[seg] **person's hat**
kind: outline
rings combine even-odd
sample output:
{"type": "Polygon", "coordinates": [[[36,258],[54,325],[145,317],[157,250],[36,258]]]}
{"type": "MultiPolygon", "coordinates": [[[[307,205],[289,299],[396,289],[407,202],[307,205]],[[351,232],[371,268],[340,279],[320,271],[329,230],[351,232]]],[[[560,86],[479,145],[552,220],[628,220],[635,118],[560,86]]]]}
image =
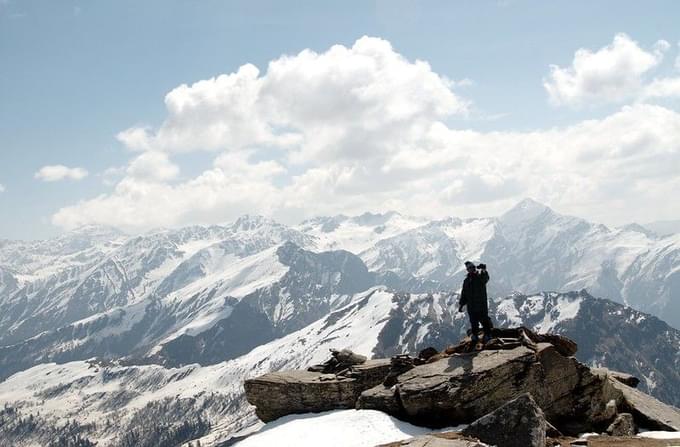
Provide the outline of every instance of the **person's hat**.
{"type": "Polygon", "coordinates": [[[470,261],[466,261],[465,264],[466,267],[473,266],[474,266],[474,263],[470,261]]]}

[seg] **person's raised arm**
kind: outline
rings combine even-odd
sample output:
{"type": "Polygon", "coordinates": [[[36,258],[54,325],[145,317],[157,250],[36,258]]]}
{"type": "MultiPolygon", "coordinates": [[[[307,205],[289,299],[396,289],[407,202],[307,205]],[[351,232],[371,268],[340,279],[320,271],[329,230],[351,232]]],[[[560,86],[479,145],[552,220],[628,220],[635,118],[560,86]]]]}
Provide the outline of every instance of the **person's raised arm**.
{"type": "Polygon", "coordinates": [[[482,270],[480,274],[482,280],[484,284],[488,283],[488,282],[490,278],[488,272],[485,267],[485,269],[482,270]]]}

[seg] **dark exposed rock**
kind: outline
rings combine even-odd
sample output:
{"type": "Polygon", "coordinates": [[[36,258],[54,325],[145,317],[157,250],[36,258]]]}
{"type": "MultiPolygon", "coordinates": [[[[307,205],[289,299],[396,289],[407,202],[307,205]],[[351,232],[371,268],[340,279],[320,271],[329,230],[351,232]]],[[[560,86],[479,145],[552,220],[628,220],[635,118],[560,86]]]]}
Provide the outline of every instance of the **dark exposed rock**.
{"type": "Polygon", "coordinates": [[[508,402],[492,412],[476,420],[463,430],[462,434],[476,438],[486,443],[501,447],[546,447],[546,420],[543,412],[529,394],[524,394],[508,402]]]}
{"type": "Polygon", "coordinates": [[[427,347],[419,352],[418,357],[420,359],[424,361],[426,361],[432,357],[433,356],[439,353],[435,348],[431,347],[427,347]]]}
{"type": "Polygon", "coordinates": [[[631,413],[639,426],[650,429],[676,431],[680,431],[680,410],[657,400],[650,396],[634,388],[628,386],[607,375],[608,392],[616,399],[618,408],[624,411],[631,413]]]}
{"type": "Polygon", "coordinates": [[[342,374],[325,374],[307,371],[287,371],[270,373],[254,379],[246,380],[245,387],[247,400],[256,407],[257,416],[262,420],[267,422],[288,414],[315,412],[346,408],[354,408],[356,400],[361,392],[382,382],[390,368],[389,360],[369,360],[362,364],[353,366],[342,374]]]}
{"type": "Polygon", "coordinates": [[[581,426],[588,427],[604,421],[602,414],[606,402],[603,402],[603,385],[605,378],[591,373],[589,369],[572,358],[562,356],[551,344],[539,343],[536,351],[524,346],[508,350],[485,350],[475,353],[455,355],[416,367],[398,377],[395,385],[387,390],[382,384],[362,393],[357,403],[358,408],[376,409],[384,411],[414,423],[436,427],[470,422],[492,411],[508,401],[524,393],[530,392],[551,421],[561,429],[564,421],[579,421],[581,426]]]}
{"type": "Polygon", "coordinates": [[[633,417],[630,413],[620,413],[616,418],[609,426],[607,429],[607,433],[613,436],[632,436],[636,434],[636,429],[633,417]]]}
{"type": "Polygon", "coordinates": [[[610,377],[624,384],[634,388],[640,383],[640,379],[630,374],[622,372],[616,371],[611,370],[606,368],[594,368],[592,369],[598,373],[602,373],[606,374],[610,377]]]}
{"type": "Polygon", "coordinates": [[[355,353],[348,349],[344,349],[340,351],[331,349],[331,358],[322,364],[310,366],[307,370],[313,372],[318,372],[326,374],[344,372],[353,366],[365,363],[368,357],[355,353]]]}
{"type": "Polygon", "coordinates": [[[405,355],[398,355],[389,360],[371,360],[332,374],[304,371],[272,373],[246,382],[247,399],[257,407],[257,416],[266,421],[291,413],[316,412],[340,408],[354,408],[379,410],[414,424],[432,427],[441,427],[473,422],[524,394],[529,393],[547,419],[543,432],[554,438],[586,432],[602,432],[613,423],[619,413],[630,413],[636,426],[647,429],[678,430],[680,426],[680,414],[678,410],[620,382],[622,375],[603,369],[592,369],[574,359],[575,344],[568,339],[537,334],[524,328],[497,331],[496,345],[489,342],[479,351],[465,352],[472,344],[467,340],[430,357],[427,361],[405,355]],[[542,340],[552,340],[556,345],[542,340]]]}
{"type": "Polygon", "coordinates": [[[563,434],[555,427],[549,422],[546,419],[546,436],[553,438],[558,438],[563,436],[563,434]]]}
{"type": "Polygon", "coordinates": [[[391,358],[390,362],[391,366],[387,376],[386,377],[383,382],[383,386],[389,387],[395,384],[398,376],[411,369],[416,365],[416,359],[413,358],[407,355],[398,355],[391,358]]]}

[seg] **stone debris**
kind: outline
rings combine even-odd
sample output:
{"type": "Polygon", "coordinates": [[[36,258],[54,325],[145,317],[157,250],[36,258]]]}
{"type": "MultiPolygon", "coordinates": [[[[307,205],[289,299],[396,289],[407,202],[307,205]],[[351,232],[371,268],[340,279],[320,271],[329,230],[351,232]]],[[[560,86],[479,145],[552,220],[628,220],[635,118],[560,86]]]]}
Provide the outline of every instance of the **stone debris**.
{"type": "Polygon", "coordinates": [[[326,374],[341,374],[350,370],[353,366],[362,364],[367,361],[367,357],[359,354],[357,354],[348,349],[339,350],[331,349],[331,358],[322,364],[310,366],[307,370],[311,372],[316,372],[326,374]]]}
{"type": "Polygon", "coordinates": [[[614,436],[633,436],[636,434],[636,430],[635,423],[633,417],[630,413],[620,413],[615,419],[609,426],[606,431],[609,435],[614,436]]]}

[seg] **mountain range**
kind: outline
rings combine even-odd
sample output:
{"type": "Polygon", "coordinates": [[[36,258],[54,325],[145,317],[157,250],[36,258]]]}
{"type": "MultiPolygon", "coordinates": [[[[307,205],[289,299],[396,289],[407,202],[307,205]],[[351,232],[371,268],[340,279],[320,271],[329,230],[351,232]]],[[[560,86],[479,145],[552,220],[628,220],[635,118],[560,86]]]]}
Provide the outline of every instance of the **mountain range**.
{"type": "Polygon", "coordinates": [[[162,414],[176,436],[213,443],[255,426],[256,420],[243,399],[241,383],[245,377],[283,368],[298,368],[324,360],[330,347],[354,349],[368,355],[387,356],[455,342],[465,333],[465,316],[454,311],[465,260],[483,261],[491,268],[491,308],[497,325],[521,325],[568,335],[579,343],[579,359],[590,364],[623,370],[643,378],[642,389],[669,403],[680,405],[680,334],[671,326],[680,327],[680,234],[661,236],[635,225],[615,229],[560,214],[532,200],[524,200],[500,217],[431,220],[394,213],[321,217],[291,227],[260,216],[244,216],[229,224],[166,229],[132,237],[110,227],[87,226],[48,241],[0,241],[0,381],[0,402],[20,409],[0,417],[33,415],[42,427],[44,436],[54,436],[63,420],[75,420],[79,436],[113,445],[144,445],[140,440],[157,436],[145,423],[152,414],[162,414]],[[176,425],[189,414],[193,422],[189,428],[176,425]]]}

